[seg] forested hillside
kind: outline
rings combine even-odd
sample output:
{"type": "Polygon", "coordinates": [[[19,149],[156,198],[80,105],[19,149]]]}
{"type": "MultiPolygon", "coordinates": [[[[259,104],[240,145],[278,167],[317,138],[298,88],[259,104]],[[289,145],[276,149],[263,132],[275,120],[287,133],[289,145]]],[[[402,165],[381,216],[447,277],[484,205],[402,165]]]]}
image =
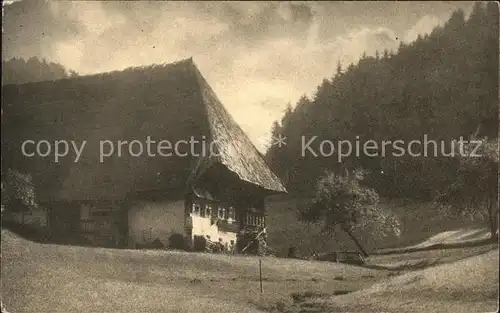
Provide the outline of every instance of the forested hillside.
{"type": "MultiPolygon", "coordinates": [[[[363,167],[371,172],[367,180],[383,197],[416,197],[431,199],[455,178],[457,165],[453,158],[442,156],[441,147],[437,146],[438,154],[434,155],[434,147],[430,144],[427,156],[394,156],[389,147],[383,156],[379,150],[378,156],[358,155],[352,154],[338,162],[337,151],[331,156],[315,156],[311,153],[303,154],[303,142],[317,136],[310,148],[318,152],[323,140],[334,141],[349,140],[353,145],[358,141],[361,145],[370,139],[376,142],[402,140],[406,145],[413,140],[423,141],[424,135],[430,140],[443,141],[445,153],[450,153],[450,142],[463,136],[466,140],[473,134],[491,139],[498,137],[498,58],[499,32],[497,4],[490,2],[486,5],[477,3],[468,19],[462,11],[456,11],[446,24],[433,30],[430,34],[411,43],[401,43],[397,51],[381,51],[375,56],[363,56],[358,64],[352,64],[345,68],[332,69],[332,78],[324,79],[318,87],[313,99],[302,97],[294,107],[290,107],[279,122],[275,122],[272,132],[273,137],[286,136],[286,146],[273,146],[267,151],[266,157],[273,170],[283,179],[292,193],[311,194],[317,179],[326,170],[343,171],[347,168],[363,167]]],[[[423,152],[417,145],[413,150],[423,152]]]]}
{"type": "Polygon", "coordinates": [[[33,82],[49,80],[55,80],[77,75],[77,73],[71,70],[66,69],[64,66],[53,62],[47,62],[45,59],[41,60],[36,57],[30,57],[27,61],[21,58],[15,58],[2,62],[2,85],[13,84],[20,84],[29,82],[33,82]]]}

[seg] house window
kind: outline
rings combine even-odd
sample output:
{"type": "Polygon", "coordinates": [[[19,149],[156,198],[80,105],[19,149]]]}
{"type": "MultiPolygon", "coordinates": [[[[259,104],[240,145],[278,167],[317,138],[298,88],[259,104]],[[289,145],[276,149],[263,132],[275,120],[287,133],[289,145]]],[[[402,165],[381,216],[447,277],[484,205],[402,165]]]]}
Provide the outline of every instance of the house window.
{"type": "Polygon", "coordinates": [[[226,209],[223,207],[219,207],[218,210],[218,218],[220,219],[224,219],[225,217],[225,213],[226,209]]]}
{"type": "Polygon", "coordinates": [[[200,204],[196,203],[193,203],[192,208],[192,212],[193,214],[198,215],[200,214],[201,208],[200,204]]]}
{"type": "Polygon", "coordinates": [[[95,226],[94,222],[88,221],[83,221],[81,225],[84,232],[91,232],[95,230],[95,226]]]}
{"type": "Polygon", "coordinates": [[[212,206],[209,204],[208,203],[205,207],[205,217],[211,217],[212,211],[212,206]]]}
{"type": "Polygon", "coordinates": [[[233,207],[229,207],[228,210],[228,219],[230,219],[234,220],[235,218],[235,212],[233,207]]]}
{"type": "Polygon", "coordinates": [[[205,217],[205,207],[206,206],[202,205],[201,204],[199,213],[201,217],[205,217]]]}
{"type": "Polygon", "coordinates": [[[81,220],[89,220],[91,216],[91,208],[87,205],[83,205],[81,208],[81,220]]]}

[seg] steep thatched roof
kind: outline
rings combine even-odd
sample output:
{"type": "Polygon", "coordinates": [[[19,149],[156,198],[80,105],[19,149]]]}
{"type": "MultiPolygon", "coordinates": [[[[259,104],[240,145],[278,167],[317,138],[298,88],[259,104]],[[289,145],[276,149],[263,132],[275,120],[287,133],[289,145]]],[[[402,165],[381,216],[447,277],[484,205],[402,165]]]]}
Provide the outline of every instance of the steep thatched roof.
{"type": "MultiPolygon", "coordinates": [[[[180,189],[215,164],[222,164],[242,180],[272,192],[286,192],[281,182],[265,163],[263,159],[246,135],[224,108],[192,60],[188,59],[172,64],[151,66],[53,81],[3,86],[3,96],[2,147],[4,151],[3,165],[32,173],[39,197],[46,199],[82,200],[87,199],[118,199],[139,190],[180,189]],[[51,158],[33,157],[29,158],[22,156],[20,149],[22,141],[29,140],[74,140],[79,146],[83,140],[87,142],[79,162],[74,162],[74,151],[56,164],[51,158]],[[180,156],[146,156],[146,140],[148,136],[157,143],[152,145],[155,155],[158,141],[167,140],[173,143],[193,137],[207,143],[214,142],[219,153],[201,158],[196,155],[180,156]],[[125,152],[120,156],[114,155],[99,162],[99,141],[110,140],[116,144],[119,140],[139,140],[145,145],[142,157],[134,157],[125,152]]],[[[201,145],[197,145],[196,153],[201,152],[201,145]]]]}

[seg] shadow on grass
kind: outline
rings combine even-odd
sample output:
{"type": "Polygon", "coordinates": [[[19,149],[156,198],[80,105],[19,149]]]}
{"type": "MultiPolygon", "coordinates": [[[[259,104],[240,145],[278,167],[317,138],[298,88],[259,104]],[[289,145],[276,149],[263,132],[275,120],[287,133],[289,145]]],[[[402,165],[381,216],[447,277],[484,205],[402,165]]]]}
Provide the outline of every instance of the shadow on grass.
{"type": "Polygon", "coordinates": [[[438,262],[437,261],[421,260],[417,262],[409,262],[395,266],[378,265],[374,264],[366,264],[361,266],[361,267],[378,270],[384,270],[394,272],[406,271],[411,270],[417,270],[426,268],[437,264],[438,262]]]}
{"type": "MultiPolygon", "coordinates": [[[[469,257],[472,255],[481,255],[490,252],[490,251],[498,249],[498,244],[492,245],[490,241],[490,244],[480,245],[474,247],[485,247],[485,249],[480,249],[483,251],[476,251],[472,254],[467,254],[466,252],[463,256],[458,256],[450,260],[446,260],[446,258],[426,258],[418,260],[409,261],[403,262],[398,262],[401,264],[394,265],[366,264],[362,265],[362,267],[371,269],[380,270],[384,270],[392,272],[410,271],[423,269],[435,266],[437,265],[455,262],[469,257]],[[486,246],[490,245],[490,247],[486,246]]],[[[411,251],[406,253],[412,253],[411,251]]]]}
{"type": "Polygon", "coordinates": [[[489,238],[487,239],[457,243],[443,244],[436,244],[425,247],[419,248],[411,248],[393,249],[389,249],[377,251],[370,253],[373,255],[383,255],[398,254],[414,252],[435,250],[450,249],[457,249],[462,248],[475,247],[487,245],[498,243],[497,238],[489,238]]]}
{"type": "Polygon", "coordinates": [[[333,296],[344,295],[353,292],[353,290],[336,290],[331,293],[325,293],[313,291],[296,292],[291,294],[292,301],[284,299],[266,305],[265,303],[254,303],[257,307],[257,308],[270,313],[298,313],[307,312],[309,313],[332,312],[328,307],[321,303],[315,302],[316,299],[329,298],[333,296]]]}
{"type": "Polygon", "coordinates": [[[301,303],[311,299],[326,298],[333,296],[344,295],[353,292],[353,290],[348,290],[342,289],[340,290],[336,290],[331,293],[324,293],[311,291],[299,292],[292,293],[291,296],[293,300],[294,303],[301,303]]]}

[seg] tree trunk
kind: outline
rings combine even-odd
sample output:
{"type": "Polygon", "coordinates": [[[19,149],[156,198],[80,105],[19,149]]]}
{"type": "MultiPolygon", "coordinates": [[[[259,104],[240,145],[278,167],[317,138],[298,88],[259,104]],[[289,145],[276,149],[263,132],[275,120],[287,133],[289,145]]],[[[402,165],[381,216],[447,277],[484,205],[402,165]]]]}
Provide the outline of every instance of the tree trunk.
{"type": "Polygon", "coordinates": [[[497,223],[493,222],[490,222],[490,238],[492,241],[496,241],[498,237],[497,231],[497,227],[494,225],[497,223]]]}
{"type": "Polygon", "coordinates": [[[354,242],[363,255],[363,257],[367,257],[369,256],[367,252],[366,252],[362,246],[352,233],[353,232],[349,231],[346,227],[343,227],[344,230],[350,237],[354,242]]]}
{"type": "Polygon", "coordinates": [[[490,204],[490,208],[488,210],[489,223],[490,233],[490,239],[493,240],[497,240],[498,236],[497,229],[498,231],[497,218],[497,210],[495,210],[495,203],[491,203],[493,204],[490,204]]]}

